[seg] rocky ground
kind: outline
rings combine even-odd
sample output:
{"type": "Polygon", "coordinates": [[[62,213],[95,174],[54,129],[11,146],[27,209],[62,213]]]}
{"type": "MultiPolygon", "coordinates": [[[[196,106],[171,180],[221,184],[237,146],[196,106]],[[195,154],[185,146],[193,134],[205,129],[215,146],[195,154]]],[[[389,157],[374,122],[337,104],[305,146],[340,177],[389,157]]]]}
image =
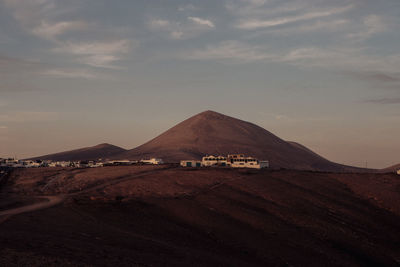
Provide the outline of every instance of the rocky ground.
{"type": "Polygon", "coordinates": [[[0,203],[0,212],[37,201],[45,201],[37,196],[62,196],[63,202],[52,207],[10,216],[0,216],[0,266],[11,266],[193,266],[396,266],[400,265],[400,177],[393,174],[343,174],[291,171],[215,169],[190,169],[180,168],[175,165],[158,166],[129,166],[80,169],[45,168],[15,170],[1,188],[0,203]]]}

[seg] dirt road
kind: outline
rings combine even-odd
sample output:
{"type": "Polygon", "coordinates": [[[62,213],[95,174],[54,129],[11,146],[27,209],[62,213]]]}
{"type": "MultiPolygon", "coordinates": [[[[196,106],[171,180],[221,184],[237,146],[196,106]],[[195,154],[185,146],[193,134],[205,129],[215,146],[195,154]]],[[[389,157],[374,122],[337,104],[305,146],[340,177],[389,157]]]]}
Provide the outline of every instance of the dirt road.
{"type": "Polygon", "coordinates": [[[76,192],[64,195],[46,196],[40,196],[37,198],[43,198],[47,199],[47,201],[29,205],[2,211],[0,211],[0,217],[5,216],[10,216],[28,212],[30,212],[47,208],[54,206],[62,202],[68,197],[74,196],[93,191],[101,189],[108,186],[113,185],[128,180],[142,178],[145,176],[151,175],[158,172],[162,171],[166,169],[171,169],[171,167],[166,167],[168,168],[164,168],[157,170],[146,171],[136,174],[138,175],[129,175],[123,176],[113,180],[102,183],[102,184],[87,188],[81,191],[76,192]]]}
{"type": "Polygon", "coordinates": [[[60,203],[64,200],[64,196],[60,195],[56,196],[44,196],[39,198],[44,198],[48,200],[48,201],[25,206],[17,208],[1,211],[0,212],[0,216],[13,215],[21,214],[22,213],[34,211],[51,207],[56,205],[60,203]]]}

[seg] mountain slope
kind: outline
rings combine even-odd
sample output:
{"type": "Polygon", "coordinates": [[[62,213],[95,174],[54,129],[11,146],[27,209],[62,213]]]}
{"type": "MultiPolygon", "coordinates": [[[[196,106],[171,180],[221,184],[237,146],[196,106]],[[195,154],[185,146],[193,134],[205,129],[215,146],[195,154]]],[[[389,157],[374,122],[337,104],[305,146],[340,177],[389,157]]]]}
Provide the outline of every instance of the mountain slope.
{"type": "Polygon", "coordinates": [[[270,161],[271,168],[286,168],[310,170],[337,171],[361,171],[361,169],[345,166],[331,162],[327,160],[301,145],[293,142],[287,142],[283,140],[264,129],[254,124],[227,116],[213,111],[205,111],[190,118],[182,122],[148,142],[134,149],[128,151],[117,156],[125,158],[138,159],[145,157],[160,157],[169,162],[177,162],[182,159],[199,159],[206,154],[223,155],[237,153],[241,153],[261,159],[270,161]]]}
{"type": "Polygon", "coordinates": [[[400,170],[400,163],[383,169],[380,171],[387,172],[394,172],[398,170],[400,170]]]}
{"type": "Polygon", "coordinates": [[[105,143],[91,147],[87,147],[79,149],[68,151],[52,154],[36,157],[32,159],[60,161],[89,160],[93,160],[101,158],[109,158],[127,151],[127,150],[120,147],[105,143]]]}

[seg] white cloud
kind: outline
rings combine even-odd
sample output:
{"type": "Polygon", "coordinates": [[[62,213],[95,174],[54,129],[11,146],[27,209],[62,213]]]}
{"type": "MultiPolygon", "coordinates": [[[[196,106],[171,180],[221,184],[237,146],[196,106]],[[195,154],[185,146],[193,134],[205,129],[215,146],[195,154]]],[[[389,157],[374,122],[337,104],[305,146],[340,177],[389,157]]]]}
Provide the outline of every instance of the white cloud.
{"type": "Polygon", "coordinates": [[[215,27],[214,23],[212,21],[205,19],[204,19],[197,17],[188,17],[188,19],[196,23],[197,24],[207,26],[213,28],[215,27]]]}
{"type": "Polygon", "coordinates": [[[375,15],[369,15],[363,19],[363,28],[365,29],[359,30],[355,33],[348,34],[348,37],[356,41],[363,41],[378,33],[383,32],[387,30],[387,27],[382,18],[382,17],[375,15]]]}
{"type": "Polygon", "coordinates": [[[235,16],[244,18],[249,19],[261,19],[267,17],[271,17],[282,16],[286,14],[289,14],[308,11],[309,12],[314,9],[309,3],[303,0],[280,1],[250,0],[241,0],[237,1],[232,1],[227,2],[226,6],[227,10],[231,12],[235,16]]]}
{"type": "Polygon", "coordinates": [[[161,28],[170,26],[170,22],[167,20],[157,19],[155,20],[151,20],[150,22],[150,26],[156,28],[161,28]]]}
{"type": "Polygon", "coordinates": [[[253,37],[267,34],[288,35],[310,33],[321,32],[325,33],[329,32],[329,33],[337,31],[346,31],[346,26],[350,25],[350,20],[344,19],[336,19],[332,20],[320,20],[310,23],[303,24],[290,26],[284,28],[272,29],[268,29],[262,32],[257,32],[252,35],[253,37]]]}
{"type": "Polygon", "coordinates": [[[186,54],[184,57],[188,59],[200,59],[198,60],[223,59],[238,60],[241,62],[250,62],[262,60],[271,59],[275,57],[275,56],[266,52],[264,48],[258,46],[254,46],[244,43],[230,40],[222,42],[216,45],[209,45],[203,50],[196,50],[192,52],[186,54]]]}
{"type": "Polygon", "coordinates": [[[343,7],[335,8],[314,12],[310,12],[302,14],[295,16],[281,17],[273,19],[268,20],[252,19],[242,19],[236,27],[242,29],[253,30],[251,29],[265,28],[297,22],[307,20],[324,17],[331,16],[331,15],[345,12],[353,8],[353,5],[343,7]]]}
{"type": "Polygon", "coordinates": [[[3,0],[6,7],[12,9],[12,13],[15,19],[24,26],[30,27],[33,25],[37,24],[38,21],[42,20],[45,16],[48,11],[54,10],[55,6],[55,0],[32,0],[28,1],[24,0],[3,0]]]}
{"type": "Polygon", "coordinates": [[[104,42],[84,42],[78,43],[68,42],[60,44],[60,46],[54,49],[55,52],[62,53],[66,53],[78,56],[80,56],[78,61],[84,64],[96,67],[111,68],[118,68],[112,64],[119,60],[121,55],[126,54],[130,51],[131,47],[131,41],[125,39],[121,40],[112,41],[104,42]]]}
{"type": "Polygon", "coordinates": [[[82,21],[65,21],[54,23],[49,23],[43,20],[40,24],[32,29],[32,33],[38,36],[42,37],[46,39],[53,40],[58,36],[70,31],[78,31],[85,30],[88,28],[88,24],[86,22],[82,21]]]}
{"type": "MultiPolygon", "coordinates": [[[[3,0],[12,13],[17,22],[28,32],[34,35],[52,42],[55,47],[52,51],[60,53],[71,54],[77,56],[77,62],[95,67],[110,68],[118,68],[113,64],[119,60],[121,55],[128,53],[131,47],[131,41],[124,39],[108,41],[101,40],[80,42],[72,41],[64,41],[59,38],[62,35],[69,32],[84,31],[93,32],[96,28],[95,24],[90,24],[83,20],[57,20],[57,15],[63,14],[63,8],[57,5],[55,0],[32,0],[28,1],[22,0],[3,0]]],[[[44,72],[49,75],[54,75],[68,77],[81,77],[92,78],[90,74],[79,74],[79,71],[46,71],[44,72]]],[[[166,22],[158,21],[159,26],[166,22]]],[[[115,33],[108,35],[115,36],[115,33]]],[[[66,14],[69,14],[67,10],[66,14]]]]}
{"type": "Polygon", "coordinates": [[[332,50],[328,51],[328,50],[321,49],[316,47],[308,47],[304,48],[301,48],[295,49],[286,54],[285,56],[281,58],[281,61],[294,62],[302,60],[324,59],[340,56],[341,54],[342,53],[332,50]]]}
{"type": "Polygon", "coordinates": [[[323,68],[333,70],[347,71],[378,72],[390,74],[397,74],[400,67],[400,54],[394,54],[383,57],[381,56],[375,56],[367,53],[364,48],[340,47],[332,47],[322,48],[314,46],[294,48],[285,51],[274,48],[270,48],[232,40],[222,42],[216,45],[209,45],[204,49],[198,49],[181,55],[184,59],[195,60],[215,60],[232,61],[236,63],[266,62],[287,64],[300,67],[311,68],[323,68]]]}
{"type": "Polygon", "coordinates": [[[88,23],[82,20],[60,20],[62,21],[57,20],[57,16],[68,14],[72,10],[74,9],[72,4],[67,8],[57,5],[57,0],[2,0],[7,8],[8,7],[14,18],[24,30],[39,37],[54,41],[56,41],[56,37],[70,31],[79,31],[88,29],[88,23]]]}
{"type": "Polygon", "coordinates": [[[93,79],[97,78],[97,75],[87,70],[77,69],[72,69],[68,70],[64,69],[51,69],[53,70],[48,70],[41,72],[42,75],[46,75],[58,77],[67,78],[76,78],[93,79]]]}
{"type": "Polygon", "coordinates": [[[312,68],[322,68],[334,70],[339,70],[343,72],[351,72],[355,70],[361,72],[385,73],[389,75],[393,74],[397,74],[400,67],[400,54],[394,54],[386,56],[380,56],[369,54],[362,48],[336,47],[327,48],[311,47],[305,47],[303,48],[297,48],[290,51],[281,56],[276,58],[276,61],[298,66],[312,68]]]}
{"type": "Polygon", "coordinates": [[[61,46],[55,49],[56,52],[64,52],[73,54],[78,55],[92,55],[105,54],[124,53],[128,52],[130,47],[130,40],[116,40],[118,41],[100,42],[82,42],[78,43],[68,42],[65,43],[61,46]]]}
{"type": "MultiPolygon", "coordinates": [[[[19,24],[23,29],[30,33],[43,37],[42,35],[45,34],[46,29],[44,28],[49,27],[48,19],[55,10],[56,6],[55,0],[32,0],[28,1],[24,0],[3,0],[5,6],[9,8],[14,18],[19,24]]],[[[48,36],[45,37],[48,38],[48,36]]]]}
{"type": "Polygon", "coordinates": [[[148,22],[148,26],[150,30],[156,31],[160,33],[166,34],[168,38],[177,40],[188,39],[195,37],[207,31],[216,28],[213,22],[209,20],[204,19],[197,17],[188,17],[187,20],[181,21],[171,21],[163,19],[153,19],[148,22]]]}
{"type": "Polygon", "coordinates": [[[119,60],[120,58],[113,55],[103,54],[98,54],[96,55],[91,55],[83,58],[79,60],[81,63],[95,67],[110,68],[118,69],[120,67],[113,65],[114,62],[119,60]]]}

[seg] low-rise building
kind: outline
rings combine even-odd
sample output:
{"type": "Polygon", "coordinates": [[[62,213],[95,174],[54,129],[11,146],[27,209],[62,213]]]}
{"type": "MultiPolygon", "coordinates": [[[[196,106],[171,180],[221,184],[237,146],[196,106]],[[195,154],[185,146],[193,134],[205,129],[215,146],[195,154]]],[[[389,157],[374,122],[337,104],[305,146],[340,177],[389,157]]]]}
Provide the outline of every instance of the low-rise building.
{"type": "Polygon", "coordinates": [[[113,161],[108,161],[104,163],[103,162],[103,166],[124,166],[136,164],[138,163],[138,161],[124,160],[111,160],[113,161]]]}
{"type": "Polygon", "coordinates": [[[56,166],[58,167],[62,167],[64,168],[73,166],[71,165],[73,164],[69,161],[58,161],[57,163],[56,161],[56,166]]]}
{"type": "Polygon", "coordinates": [[[95,162],[94,164],[90,166],[92,168],[103,167],[104,164],[101,162],[95,162]]]}
{"type": "Polygon", "coordinates": [[[181,160],[180,163],[181,166],[184,167],[200,167],[202,166],[202,162],[197,160],[181,160]]]}
{"type": "Polygon", "coordinates": [[[56,167],[57,167],[57,166],[56,162],[49,162],[48,165],[48,167],[53,167],[51,168],[56,167]]]}
{"type": "Polygon", "coordinates": [[[12,158],[5,158],[7,159],[2,159],[1,164],[0,162],[0,167],[23,167],[22,163],[19,162],[19,160],[12,158]]]}
{"type": "Polygon", "coordinates": [[[193,160],[181,160],[179,164],[183,167],[208,167],[213,166],[217,167],[220,166],[224,167],[225,166],[233,168],[251,168],[260,169],[269,167],[269,162],[256,159],[252,157],[247,157],[243,154],[234,154],[226,156],[218,156],[208,155],[203,157],[201,161],[193,160]]]}
{"type": "Polygon", "coordinates": [[[159,164],[163,164],[163,160],[160,158],[152,158],[148,159],[144,159],[140,160],[141,163],[148,164],[158,165],[159,164]]]}
{"type": "Polygon", "coordinates": [[[223,156],[216,156],[210,155],[202,158],[202,166],[227,166],[227,158],[223,156]]]}
{"type": "Polygon", "coordinates": [[[234,168],[256,168],[254,169],[268,168],[269,166],[269,162],[267,161],[261,161],[255,158],[251,157],[245,157],[244,154],[231,154],[233,155],[228,155],[227,159],[228,165],[234,168]]]}
{"type": "Polygon", "coordinates": [[[35,160],[25,160],[23,163],[24,167],[27,168],[36,168],[40,167],[41,164],[42,163],[35,160]]]}

